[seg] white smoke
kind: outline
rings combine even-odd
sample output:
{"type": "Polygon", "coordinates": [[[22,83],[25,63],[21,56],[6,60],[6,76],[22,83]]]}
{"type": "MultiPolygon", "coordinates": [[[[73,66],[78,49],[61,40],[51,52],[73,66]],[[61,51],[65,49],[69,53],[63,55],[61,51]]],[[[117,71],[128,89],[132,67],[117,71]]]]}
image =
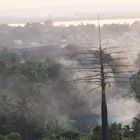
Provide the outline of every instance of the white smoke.
{"type": "Polygon", "coordinates": [[[110,101],[108,105],[109,118],[110,116],[112,120],[113,121],[120,122],[124,124],[128,124],[132,122],[133,118],[137,116],[140,112],[140,103],[136,101],[137,100],[133,97],[132,97],[124,96],[126,97],[119,96],[111,100],[110,101]]]}

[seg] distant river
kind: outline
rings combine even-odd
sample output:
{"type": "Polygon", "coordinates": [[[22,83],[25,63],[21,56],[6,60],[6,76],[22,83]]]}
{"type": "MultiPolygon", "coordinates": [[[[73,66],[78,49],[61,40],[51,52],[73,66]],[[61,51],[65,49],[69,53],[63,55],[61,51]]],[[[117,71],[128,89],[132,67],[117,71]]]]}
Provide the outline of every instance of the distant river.
{"type": "MultiPolygon", "coordinates": [[[[66,26],[75,25],[76,26],[82,24],[84,25],[89,24],[93,24],[98,25],[98,20],[79,20],[75,21],[61,21],[57,22],[59,21],[55,22],[54,20],[54,26],[66,26]]],[[[133,22],[138,21],[140,21],[140,18],[134,18],[132,19],[104,19],[100,20],[100,25],[103,26],[105,24],[114,24],[112,23],[117,24],[130,24],[130,26],[133,22]]],[[[26,24],[24,23],[20,24],[8,24],[11,26],[23,26],[26,24]]]]}

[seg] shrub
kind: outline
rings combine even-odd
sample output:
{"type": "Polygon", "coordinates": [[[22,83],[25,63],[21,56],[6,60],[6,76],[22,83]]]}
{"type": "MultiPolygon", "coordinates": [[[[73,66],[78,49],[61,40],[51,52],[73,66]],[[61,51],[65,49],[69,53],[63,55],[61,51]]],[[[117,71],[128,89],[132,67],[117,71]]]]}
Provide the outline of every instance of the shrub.
{"type": "Polygon", "coordinates": [[[11,133],[5,136],[5,140],[21,140],[21,135],[19,133],[13,132],[15,133],[11,133]]]}
{"type": "Polygon", "coordinates": [[[61,139],[66,139],[75,140],[79,140],[80,138],[80,137],[79,133],[75,132],[68,130],[70,131],[64,131],[59,133],[56,137],[56,139],[60,140],[61,139]]]}
{"type": "Polygon", "coordinates": [[[0,135],[0,140],[4,140],[5,137],[2,135],[0,135]]]}

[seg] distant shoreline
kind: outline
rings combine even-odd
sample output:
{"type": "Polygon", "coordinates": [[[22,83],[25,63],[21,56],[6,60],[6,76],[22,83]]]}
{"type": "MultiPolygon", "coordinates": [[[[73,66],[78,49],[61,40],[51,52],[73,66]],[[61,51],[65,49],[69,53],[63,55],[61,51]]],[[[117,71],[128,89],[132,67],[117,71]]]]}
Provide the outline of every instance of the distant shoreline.
{"type": "MultiPolygon", "coordinates": [[[[55,27],[56,26],[65,26],[67,27],[71,25],[76,26],[80,25],[84,25],[91,24],[98,25],[98,20],[94,19],[92,20],[75,20],[67,21],[69,20],[65,21],[53,21],[55,27]]],[[[100,25],[103,26],[105,24],[128,24],[130,25],[136,21],[140,21],[140,18],[125,18],[123,19],[101,19],[100,21],[100,25]]],[[[11,23],[13,24],[8,24],[6,25],[12,26],[14,27],[19,26],[23,27],[26,23],[11,23]]],[[[37,23],[35,22],[26,22],[29,23],[37,23]]],[[[42,23],[44,22],[40,22],[38,23],[42,23]]]]}

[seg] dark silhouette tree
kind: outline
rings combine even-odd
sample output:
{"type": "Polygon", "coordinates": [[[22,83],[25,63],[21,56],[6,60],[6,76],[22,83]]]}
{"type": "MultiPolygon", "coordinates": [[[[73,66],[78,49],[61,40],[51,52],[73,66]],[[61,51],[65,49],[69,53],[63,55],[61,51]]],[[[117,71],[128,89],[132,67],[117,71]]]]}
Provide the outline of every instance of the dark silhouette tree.
{"type": "Polygon", "coordinates": [[[133,132],[133,136],[135,139],[140,136],[140,115],[136,116],[138,117],[135,117],[132,123],[133,132]]]}
{"type": "Polygon", "coordinates": [[[121,49],[121,47],[106,47],[106,45],[103,45],[101,39],[101,29],[100,24],[98,24],[99,36],[99,44],[97,45],[91,45],[87,47],[87,49],[80,50],[80,52],[76,52],[75,55],[73,55],[80,63],[80,68],[79,66],[74,68],[71,69],[73,69],[86,72],[90,72],[91,73],[87,76],[77,78],[72,80],[73,82],[82,83],[80,82],[85,82],[89,84],[93,84],[97,86],[90,90],[90,92],[97,89],[97,88],[101,88],[101,121],[102,125],[101,129],[102,135],[102,140],[108,140],[108,115],[106,99],[106,88],[107,84],[109,87],[112,83],[113,84],[120,82],[128,82],[128,80],[126,76],[123,76],[124,73],[128,72],[128,70],[126,71],[122,70],[122,67],[128,67],[130,66],[123,63],[122,64],[122,60],[126,59],[128,57],[121,57],[121,54],[125,53],[124,51],[120,51],[121,49]],[[115,56],[115,57],[112,56],[116,55],[115,56]],[[91,74],[92,72],[92,76],[91,74]]]}
{"type": "Polygon", "coordinates": [[[131,88],[136,98],[140,101],[140,85],[139,87],[140,83],[140,69],[137,73],[132,75],[129,80],[131,88]]]}

